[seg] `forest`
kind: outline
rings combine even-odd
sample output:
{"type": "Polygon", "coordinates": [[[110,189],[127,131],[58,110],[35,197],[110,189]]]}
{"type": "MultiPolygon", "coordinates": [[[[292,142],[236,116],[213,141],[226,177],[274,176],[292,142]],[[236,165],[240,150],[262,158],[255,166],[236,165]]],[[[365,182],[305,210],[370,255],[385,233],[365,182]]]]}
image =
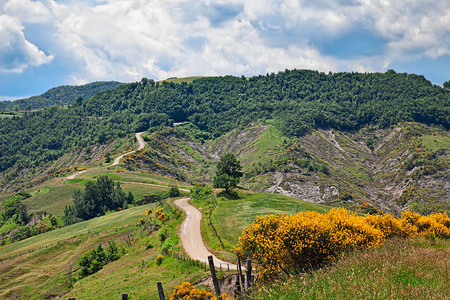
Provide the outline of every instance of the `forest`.
{"type": "Polygon", "coordinates": [[[109,82],[93,82],[88,84],[76,86],[68,86],[70,85],[56,87],[49,90],[41,95],[14,101],[0,101],[0,112],[8,112],[16,110],[24,110],[39,109],[55,105],[66,105],[76,101],[80,96],[83,100],[89,98],[102,91],[113,89],[120,85],[122,83],[111,81],[109,82]]]}
{"type": "Polygon", "coordinates": [[[39,111],[27,112],[23,115],[0,120],[0,173],[11,168],[22,169],[32,169],[57,159],[76,148],[104,144],[131,133],[161,126],[169,126],[175,122],[188,121],[202,131],[202,139],[216,138],[237,127],[244,126],[256,120],[274,120],[274,124],[288,137],[301,136],[317,128],[332,128],[351,131],[365,127],[384,128],[406,121],[413,121],[441,127],[448,130],[450,126],[450,88],[433,85],[421,75],[400,73],[390,70],[384,73],[324,73],[306,70],[286,70],[282,72],[250,77],[208,77],[195,80],[191,83],[157,82],[144,78],[139,82],[120,85],[113,90],[103,91],[88,99],[79,98],[66,106],[52,106],[39,111]]]}

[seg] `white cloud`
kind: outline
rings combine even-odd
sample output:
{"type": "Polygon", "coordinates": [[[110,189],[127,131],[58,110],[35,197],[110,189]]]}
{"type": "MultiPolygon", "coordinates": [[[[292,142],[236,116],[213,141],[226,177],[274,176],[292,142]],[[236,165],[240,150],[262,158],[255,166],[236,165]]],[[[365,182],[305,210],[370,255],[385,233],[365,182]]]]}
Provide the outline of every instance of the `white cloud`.
{"type": "Polygon", "coordinates": [[[51,13],[49,9],[45,5],[45,4],[39,1],[21,0],[8,0],[3,6],[4,13],[10,16],[16,17],[23,22],[36,23],[50,21],[51,19],[51,13]]]}
{"type": "MultiPolygon", "coordinates": [[[[1,40],[19,43],[23,53],[28,53],[28,59],[17,59],[26,62],[8,69],[21,70],[28,65],[37,65],[48,62],[52,59],[24,38],[20,25],[29,22],[52,22],[57,31],[42,33],[55,36],[56,55],[64,56],[69,64],[75,65],[71,80],[77,83],[94,80],[113,79],[125,81],[135,81],[144,76],[161,79],[172,76],[242,74],[249,75],[295,68],[308,68],[323,71],[381,71],[387,68],[392,61],[414,59],[426,56],[433,58],[450,54],[450,3],[446,1],[419,2],[415,0],[393,1],[367,0],[278,0],[241,0],[223,1],[201,0],[197,1],[177,0],[129,0],[89,1],[73,0],[65,2],[54,1],[8,0],[3,6],[4,13],[21,20],[6,40],[6,27],[0,27],[1,40]],[[356,32],[362,32],[361,37],[369,40],[368,46],[380,47],[375,51],[364,52],[365,48],[358,49],[355,55],[340,57],[333,49],[343,45],[351,50],[352,45],[346,45],[348,37],[356,32]]],[[[1,51],[9,53],[9,48],[0,46],[1,51]]]]}
{"type": "Polygon", "coordinates": [[[21,24],[17,19],[4,15],[0,15],[0,39],[2,42],[0,45],[0,71],[7,72],[21,72],[26,68],[30,66],[37,66],[48,63],[53,59],[52,55],[47,56],[43,51],[39,50],[37,46],[27,41],[23,33],[23,28],[21,24]]]}

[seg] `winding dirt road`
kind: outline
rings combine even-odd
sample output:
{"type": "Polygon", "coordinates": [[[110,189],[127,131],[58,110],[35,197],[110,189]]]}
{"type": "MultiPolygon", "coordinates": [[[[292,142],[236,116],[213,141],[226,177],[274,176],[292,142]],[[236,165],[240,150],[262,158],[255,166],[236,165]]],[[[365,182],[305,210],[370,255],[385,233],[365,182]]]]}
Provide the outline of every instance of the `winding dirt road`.
{"type": "Polygon", "coordinates": [[[140,132],[135,134],[136,138],[138,142],[139,146],[138,148],[134,150],[121,155],[114,160],[113,164],[109,165],[111,166],[115,166],[119,164],[121,159],[126,155],[131,154],[137,151],[141,150],[145,147],[146,143],[145,142],[141,136],[144,132],[140,132]]]}
{"type": "Polygon", "coordinates": [[[68,176],[67,175],[67,179],[73,179],[77,177],[79,175],[87,171],[88,170],[82,170],[84,171],[80,171],[68,176]]]}
{"type": "MultiPolygon", "coordinates": [[[[145,132],[138,132],[140,133],[135,133],[135,136],[138,142],[138,148],[134,150],[121,155],[114,160],[113,164],[109,165],[111,166],[115,166],[119,164],[121,159],[126,155],[130,154],[143,149],[144,148],[146,144],[142,137],[140,136],[145,132]]],[[[68,176],[67,179],[73,179],[77,177],[79,175],[87,171],[88,170],[84,170],[75,173],[68,176]]]]}
{"type": "MultiPolygon", "coordinates": [[[[193,259],[198,260],[202,262],[208,262],[207,257],[212,255],[205,246],[202,239],[201,232],[201,221],[202,215],[200,211],[196,208],[188,203],[191,198],[183,198],[175,201],[175,205],[182,209],[186,212],[186,218],[183,222],[180,229],[180,237],[184,248],[188,255],[193,259]]],[[[215,266],[226,269],[228,264],[230,269],[231,270],[237,270],[237,265],[233,264],[220,260],[214,256],[213,257],[215,266]]]]}

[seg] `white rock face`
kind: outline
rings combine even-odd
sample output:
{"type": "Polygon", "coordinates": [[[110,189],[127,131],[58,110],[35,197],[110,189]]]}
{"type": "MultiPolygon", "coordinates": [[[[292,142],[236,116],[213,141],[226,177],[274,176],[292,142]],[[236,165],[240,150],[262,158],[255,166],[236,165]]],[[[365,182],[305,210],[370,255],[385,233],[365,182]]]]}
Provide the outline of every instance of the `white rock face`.
{"type": "Polygon", "coordinates": [[[333,186],[325,186],[322,193],[320,190],[320,186],[312,182],[300,182],[296,183],[290,182],[283,182],[283,177],[282,173],[275,174],[275,179],[272,186],[265,191],[274,193],[278,193],[287,196],[293,197],[307,201],[312,202],[319,203],[323,203],[327,200],[333,197],[339,196],[339,191],[337,187],[333,186]]]}

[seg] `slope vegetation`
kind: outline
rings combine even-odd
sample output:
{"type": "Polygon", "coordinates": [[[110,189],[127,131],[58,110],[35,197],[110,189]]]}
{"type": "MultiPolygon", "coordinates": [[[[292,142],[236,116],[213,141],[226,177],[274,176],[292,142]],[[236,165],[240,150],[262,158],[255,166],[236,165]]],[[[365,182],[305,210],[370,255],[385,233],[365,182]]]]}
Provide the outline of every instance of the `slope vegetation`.
{"type": "Polygon", "coordinates": [[[122,83],[111,81],[109,82],[95,82],[83,85],[75,86],[61,86],[51,89],[40,95],[14,101],[4,101],[0,102],[0,111],[12,111],[15,109],[21,110],[40,109],[55,105],[66,105],[75,101],[79,98],[86,99],[95,95],[96,93],[114,89],[122,83]]]}
{"type": "Polygon", "coordinates": [[[161,83],[150,80],[121,85],[112,91],[103,92],[83,101],[73,102],[66,108],[54,107],[8,119],[0,119],[0,167],[2,186],[21,185],[17,181],[26,174],[36,178],[37,169],[49,168],[52,163],[81,148],[90,152],[111,142],[132,133],[188,121],[199,131],[199,137],[204,140],[213,140],[234,130],[246,127],[258,120],[274,120],[274,126],[284,135],[290,138],[302,136],[318,129],[357,130],[365,127],[388,128],[404,121],[412,121],[449,128],[449,90],[434,86],[422,76],[411,74],[399,74],[392,71],[371,74],[345,73],[326,74],[307,70],[288,70],[281,72],[248,78],[227,76],[193,79],[191,83],[165,81],[161,83]]]}

